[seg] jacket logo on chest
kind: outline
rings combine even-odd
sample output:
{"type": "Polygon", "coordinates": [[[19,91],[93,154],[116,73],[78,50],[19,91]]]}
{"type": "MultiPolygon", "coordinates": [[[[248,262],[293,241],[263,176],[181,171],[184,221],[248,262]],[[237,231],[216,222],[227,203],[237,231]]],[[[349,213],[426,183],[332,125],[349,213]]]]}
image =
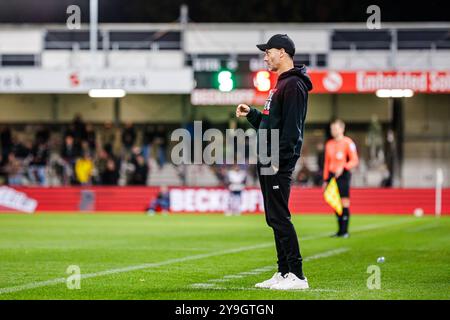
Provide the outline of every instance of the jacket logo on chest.
{"type": "Polygon", "coordinates": [[[266,99],[263,111],[263,114],[268,115],[269,115],[270,111],[270,107],[272,100],[272,98],[274,94],[277,90],[276,88],[270,90],[268,98],[266,99]]]}

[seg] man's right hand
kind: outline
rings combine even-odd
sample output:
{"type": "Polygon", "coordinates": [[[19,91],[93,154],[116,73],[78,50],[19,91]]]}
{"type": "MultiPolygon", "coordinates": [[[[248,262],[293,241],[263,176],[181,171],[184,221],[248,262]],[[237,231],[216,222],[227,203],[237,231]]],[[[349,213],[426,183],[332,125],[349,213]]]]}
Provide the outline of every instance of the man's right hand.
{"type": "Polygon", "coordinates": [[[248,105],[244,104],[240,104],[237,106],[236,113],[236,117],[246,117],[250,111],[250,107],[248,105]]]}

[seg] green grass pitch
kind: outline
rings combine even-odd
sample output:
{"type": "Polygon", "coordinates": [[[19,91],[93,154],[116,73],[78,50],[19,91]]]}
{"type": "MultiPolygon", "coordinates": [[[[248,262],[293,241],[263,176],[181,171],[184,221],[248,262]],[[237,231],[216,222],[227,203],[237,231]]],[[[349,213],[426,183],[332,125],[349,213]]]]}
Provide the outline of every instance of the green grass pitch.
{"type": "Polygon", "coordinates": [[[272,231],[265,223],[264,215],[250,215],[227,217],[217,214],[182,214],[162,216],[88,214],[40,214],[34,215],[0,214],[0,299],[246,299],[450,299],[450,218],[368,215],[354,215],[351,219],[351,237],[347,239],[329,238],[337,225],[333,215],[294,215],[293,220],[296,227],[304,260],[304,271],[310,283],[311,290],[284,292],[254,288],[254,284],[271,276],[275,271],[275,253],[272,231]],[[80,289],[68,289],[66,268],[71,265],[79,266],[81,272],[80,289]],[[368,289],[367,282],[373,274],[366,272],[371,265],[379,266],[381,289],[368,289]],[[377,257],[385,257],[385,263],[377,263],[377,257]]]}

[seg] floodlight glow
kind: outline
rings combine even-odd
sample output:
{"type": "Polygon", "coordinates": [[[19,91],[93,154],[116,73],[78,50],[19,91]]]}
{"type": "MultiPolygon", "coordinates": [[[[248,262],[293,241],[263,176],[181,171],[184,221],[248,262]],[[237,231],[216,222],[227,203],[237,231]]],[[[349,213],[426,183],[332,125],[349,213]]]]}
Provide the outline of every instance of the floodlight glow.
{"type": "Polygon", "coordinates": [[[88,93],[90,97],[95,98],[120,98],[125,96],[126,95],[126,91],[122,89],[91,89],[88,93]]]}
{"type": "Polygon", "coordinates": [[[382,98],[394,98],[411,97],[414,95],[414,91],[410,89],[380,89],[376,91],[376,96],[382,98]]]}

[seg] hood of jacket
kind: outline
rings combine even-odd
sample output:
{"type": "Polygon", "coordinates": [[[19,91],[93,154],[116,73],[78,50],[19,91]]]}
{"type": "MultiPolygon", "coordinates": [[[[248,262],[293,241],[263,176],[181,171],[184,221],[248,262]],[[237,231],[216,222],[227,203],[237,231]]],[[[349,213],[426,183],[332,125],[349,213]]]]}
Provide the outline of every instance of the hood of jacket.
{"type": "Polygon", "coordinates": [[[308,91],[312,91],[313,87],[311,80],[307,73],[307,69],[305,65],[297,65],[293,68],[283,73],[279,76],[279,80],[284,79],[290,77],[298,77],[302,79],[308,89],[308,91]]]}

